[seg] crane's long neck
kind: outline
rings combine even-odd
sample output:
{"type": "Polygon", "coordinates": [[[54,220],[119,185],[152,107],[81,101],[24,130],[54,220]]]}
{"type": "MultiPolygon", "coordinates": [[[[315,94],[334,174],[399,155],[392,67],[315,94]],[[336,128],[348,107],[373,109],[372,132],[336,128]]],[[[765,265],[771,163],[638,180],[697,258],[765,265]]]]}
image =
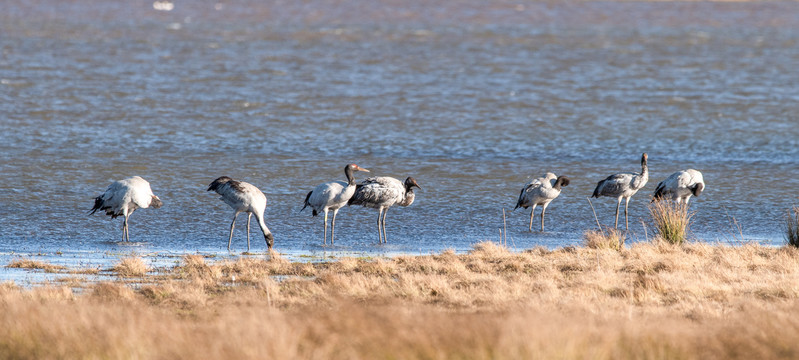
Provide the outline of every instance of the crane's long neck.
{"type": "Polygon", "coordinates": [[[401,206],[409,206],[414,202],[415,198],[415,193],[414,193],[412,188],[408,187],[406,187],[406,191],[403,200],[398,204],[401,206]]]}
{"type": "Polygon", "coordinates": [[[642,162],[642,170],[641,174],[642,178],[647,179],[649,175],[648,170],[647,162],[648,161],[644,160],[642,162]]]}
{"type": "Polygon", "coordinates": [[[255,215],[257,221],[262,231],[265,238],[265,240],[269,249],[271,249],[273,245],[273,236],[271,232],[264,222],[263,215],[256,212],[252,214],[255,215]]]}
{"type": "Polygon", "coordinates": [[[345,174],[347,178],[349,187],[350,186],[354,186],[356,185],[355,180],[353,174],[353,170],[351,167],[347,166],[346,168],[345,166],[345,174]]]}

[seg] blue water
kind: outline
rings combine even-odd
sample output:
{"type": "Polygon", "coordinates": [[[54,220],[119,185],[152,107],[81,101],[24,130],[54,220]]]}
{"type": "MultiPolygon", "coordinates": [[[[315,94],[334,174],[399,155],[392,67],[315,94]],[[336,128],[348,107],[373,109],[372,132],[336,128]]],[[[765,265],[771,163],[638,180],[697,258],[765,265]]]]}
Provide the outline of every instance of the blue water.
{"type": "MultiPolygon", "coordinates": [[[[799,3],[561,2],[525,3],[466,1],[423,2],[319,1],[296,2],[176,3],[173,11],[156,11],[150,3],[69,3],[47,0],[7,4],[0,18],[0,155],[0,264],[25,256],[54,262],[107,268],[121,256],[145,255],[164,265],[186,253],[237,257],[246,247],[243,216],[236,229],[233,256],[225,248],[232,211],[205,187],[221,174],[254,183],[269,197],[265,220],[275,236],[277,250],[289,256],[352,254],[364,256],[468,250],[477,241],[497,241],[504,226],[508,245],[517,249],[581,244],[583,231],[596,227],[587,199],[598,181],[615,172],[639,170],[640,153],[648,152],[651,181],[630,203],[630,241],[644,241],[650,235],[646,205],[657,183],[675,171],[692,167],[705,173],[706,191],[692,202],[694,239],[701,241],[782,245],[782,217],[799,202],[799,90],[799,46],[799,3]],[[338,214],[336,247],[321,247],[322,219],[299,211],[306,193],[321,182],[344,179],[343,166],[352,161],[373,171],[370,175],[414,176],[422,187],[413,206],[388,211],[389,245],[378,245],[374,209],[346,208],[338,214]],[[135,175],[148,179],[165,207],[139,210],[131,218],[130,233],[134,244],[121,244],[121,221],[86,212],[111,181],[135,175]],[[527,232],[528,212],[512,209],[522,185],[550,170],[573,181],[547,209],[547,233],[527,232]]],[[[601,223],[613,225],[614,199],[593,199],[601,223]]],[[[263,254],[265,244],[254,226],[252,251],[263,254]]]]}

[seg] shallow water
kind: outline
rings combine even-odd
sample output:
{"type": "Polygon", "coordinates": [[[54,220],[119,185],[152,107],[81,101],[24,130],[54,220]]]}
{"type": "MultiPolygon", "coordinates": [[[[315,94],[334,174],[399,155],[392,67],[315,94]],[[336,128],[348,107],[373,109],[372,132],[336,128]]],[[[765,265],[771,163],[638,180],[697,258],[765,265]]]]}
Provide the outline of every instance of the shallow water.
{"type": "MultiPolygon", "coordinates": [[[[253,183],[268,195],[267,224],[275,235],[277,250],[290,254],[356,253],[369,255],[436,252],[449,248],[461,251],[482,240],[499,240],[503,209],[507,210],[507,243],[517,248],[579,244],[582,232],[596,225],[587,199],[597,181],[614,172],[640,171],[640,153],[648,152],[652,180],[630,203],[631,240],[645,240],[646,204],[657,183],[676,170],[695,168],[704,172],[707,190],[692,202],[694,236],[702,241],[782,243],[782,218],[790,207],[798,204],[799,172],[799,70],[799,3],[542,2],[536,3],[465,1],[296,1],[178,2],[173,11],[156,11],[151,2],[90,3],[37,0],[6,4],[0,20],[0,121],[3,131],[0,155],[0,259],[41,255],[51,262],[85,261],[104,265],[125,254],[224,254],[232,210],[205,189],[215,177],[226,175],[253,183]],[[336,247],[321,247],[322,220],[300,210],[305,194],[320,182],[344,179],[343,166],[351,161],[372,170],[371,175],[414,176],[422,187],[413,206],[388,211],[389,245],[377,245],[376,210],[344,208],[337,219],[336,247]],[[134,175],[145,177],[164,203],[164,208],[138,210],[131,218],[132,245],[119,244],[121,221],[86,212],[111,181],[134,175]],[[510,211],[523,184],[549,170],[572,178],[572,184],[549,206],[546,233],[527,233],[528,211],[510,211]]],[[[600,222],[613,225],[614,199],[594,199],[600,222]]],[[[240,220],[233,243],[236,251],[245,250],[244,220],[240,220]]],[[[253,251],[265,250],[256,226],[253,230],[253,251]]]]}

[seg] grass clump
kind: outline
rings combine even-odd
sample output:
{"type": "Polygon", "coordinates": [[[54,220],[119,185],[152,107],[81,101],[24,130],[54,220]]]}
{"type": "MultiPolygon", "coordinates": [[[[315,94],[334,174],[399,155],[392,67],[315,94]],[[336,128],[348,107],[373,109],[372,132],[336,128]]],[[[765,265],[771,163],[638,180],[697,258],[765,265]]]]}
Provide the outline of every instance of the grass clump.
{"type": "Polygon", "coordinates": [[[150,270],[146,263],[139,257],[130,257],[126,258],[122,258],[112,269],[117,275],[124,277],[139,277],[143,276],[150,270]]]}
{"type": "Polygon", "coordinates": [[[786,242],[790,245],[794,247],[799,247],[799,207],[794,207],[791,212],[790,210],[785,218],[785,226],[786,224],[785,232],[786,242]]]}
{"type": "Polygon", "coordinates": [[[46,272],[55,272],[66,269],[64,266],[55,265],[44,262],[28,259],[17,259],[8,264],[7,268],[33,269],[39,270],[43,270],[46,272]]]}
{"type": "Polygon", "coordinates": [[[594,249],[611,249],[619,251],[623,248],[626,238],[625,234],[620,230],[613,228],[607,228],[604,230],[589,230],[584,233],[585,246],[594,249]]]}
{"type": "Polygon", "coordinates": [[[688,230],[693,214],[688,212],[687,205],[666,201],[661,201],[650,204],[649,208],[656,232],[662,240],[672,244],[681,244],[686,241],[688,230]]]}

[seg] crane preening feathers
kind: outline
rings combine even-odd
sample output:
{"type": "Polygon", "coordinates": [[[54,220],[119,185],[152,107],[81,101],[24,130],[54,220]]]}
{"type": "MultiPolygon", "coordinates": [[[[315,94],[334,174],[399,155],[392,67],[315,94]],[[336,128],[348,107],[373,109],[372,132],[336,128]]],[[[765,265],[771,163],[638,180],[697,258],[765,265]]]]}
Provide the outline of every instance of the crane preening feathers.
{"type": "Polygon", "coordinates": [[[530,217],[529,231],[532,231],[532,225],[534,216],[535,208],[540,205],[542,206],[541,225],[541,231],[544,232],[544,222],[545,212],[550,202],[559,196],[563,186],[568,186],[570,182],[569,178],[562,176],[556,176],[554,173],[548,172],[543,177],[535,179],[523,187],[519,196],[515,209],[521,207],[526,208],[532,206],[530,217]]]}
{"type": "Polygon", "coordinates": [[[356,184],[353,175],[354,171],[360,171],[369,172],[369,170],[362,168],[355,164],[349,164],[343,169],[348,182],[340,181],[333,181],[320,184],[307,194],[302,210],[309,206],[311,207],[313,216],[317,216],[320,212],[324,212],[324,233],[323,244],[326,245],[327,235],[328,212],[333,211],[331,226],[331,246],[334,240],[335,222],[336,216],[339,209],[347,204],[355,192],[356,184]]]}
{"type": "Polygon", "coordinates": [[[673,173],[666,179],[658,183],[652,201],[656,201],[662,199],[669,199],[675,201],[679,204],[683,202],[687,205],[691,197],[700,195],[705,187],[702,173],[693,169],[688,169],[673,173]]]}
{"type": "Polygon", "coordinates": [[[247,250],[250,251],[250,220],[254,214],[264,236],[268,249],[271,250],[273,246],[274,238],[264,221],[264,213],[267,202],[266,196],[258,188],[251,184],[246,182],[235,180],[225,175],[214,180],[209,186],[207,191],[214,191],[220,195],[220,199],[231,207],[235,212],[230,227],[228,250],[230,250],[234,228],[237,216],[243,212],[248,213],[247,230],[247,250]]]}
{"type": "Polygon", "coordinates": [[[348,205],[361,205],[365,207],[374,208],[379,210],[377,223],[378,227],[379,243],[387,243],[387,236],[385,230],[385,218],[387,214],[387,210],[394,205],[398,205],[406,207],[412,204],[415,198],[413,187],[421,188],[413,177],[407,177],[404,182],[392,177],[371,177],[356,185],[355,193],[349,201],[348,205]]]}
{"type": "Polygon", "coordinates": [[[625,206],[625,224],[627,229],[629,229],[627,212],[630,198],[639,190],[645,186],[648,181],[649,174],[647,164],[648,155],[643,153],[641,159],[641,165],[642,169],[641,173],[630,172],[628,173],[619,173],[608,176],[605,180],[599,181],[592,195],[597,198],[602,196],[617,197],[617,203],[614,228],[618,228],[618,221],[619,209],[622,199],[626,199],[625,206]]]}
{"type": "Polygon", "coordinates": [[[95,198],[95,202],[90,214],[94,214],[97,210],[104,211],[113,219],[119,216],[123,216],[124,220],[122,229],[123,233],[123,241],[130,241],[128,226],[128,218],[136,209],[152,207],[156,209],[160,208],[163,204],[161,200],[153,194],[149,182],[138,176],[135,176],[125,179],[113,182],[102,195],[95,198]]]}

